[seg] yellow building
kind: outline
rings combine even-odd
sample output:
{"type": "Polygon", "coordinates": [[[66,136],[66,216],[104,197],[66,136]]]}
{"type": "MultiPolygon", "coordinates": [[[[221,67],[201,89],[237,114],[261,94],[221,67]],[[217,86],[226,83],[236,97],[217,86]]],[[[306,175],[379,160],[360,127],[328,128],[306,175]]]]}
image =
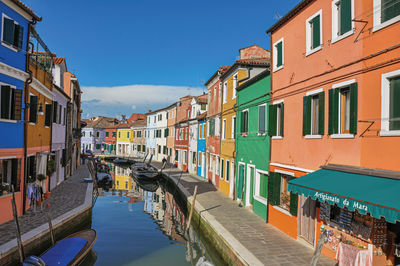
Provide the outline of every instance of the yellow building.
{"type": "Polygon", "coordinates": [[[241,54],[241,57],[250,57],[248,58],[242,58],[236,61],[221,77],[222,87],[223,87],[222,94],[221,130],[221,144],[219,170],[219,189],[225,194],[231,198],[234,198],[235,168],[235,143],[236,121],[236,88],[249,79],[259,74],[269,66],[269,51],[257,46],[252,46],[240,50],[241,54]],[[257,53],[262,55],[258,58],[253,58],[250,51],[246,52],[242,50],[249,49],[257,50],[257,53]]]}
{"type": "Polygon", "coordinates": [[[116,153],[117,155],[126,156],[133,156],[133,133],[132,124],[119,124],[117,128],[117,148],[116,153]]]}
{"type": "Polygon", "coordinates": [[[117,190],[124,191],[128,191],[132,190],[133,186],[133,179],[129,176],[128,169],[117,166],[115,168],[115,173],[114,188],[117,190]]]}

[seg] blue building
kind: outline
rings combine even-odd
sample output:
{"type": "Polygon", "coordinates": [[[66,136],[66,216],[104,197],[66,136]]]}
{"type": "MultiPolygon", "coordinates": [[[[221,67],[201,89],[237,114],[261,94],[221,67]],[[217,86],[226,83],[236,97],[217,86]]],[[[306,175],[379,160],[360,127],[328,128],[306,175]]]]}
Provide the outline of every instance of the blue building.
{"type": "Polygon", "coordinates": [[[25,82],[29,80],[30,76],[27,72],[27,44],[29,37],[29,24],[42,20],[31,10],[21,2],[17,0],[11,0],[9,1],[0,1],[1,25],[0,29],[1,33],[0,48],[0,143],[0,196],[0,208],[3,212],[0,216],[0,224],[12,219],[12,213],[10,201],[11,196],[10,189],[13,185],[16,192],[16,198],[18,213],[22,214],[25,208],[24,177],[24,116],[23,112],[25,108],[24,100],[24,94],[25,82]]]}
{"type": "Polygon", "coordinates": [[[205,154],[206,138],[207,133],[206,128],[206,114],[208,113],[203,113],[198,119],[198,146],[197,144],[198,155],[197,176],[204,178],[205,178],[206,167],[206,163],[205,158],[206,158],[205,154]]]}

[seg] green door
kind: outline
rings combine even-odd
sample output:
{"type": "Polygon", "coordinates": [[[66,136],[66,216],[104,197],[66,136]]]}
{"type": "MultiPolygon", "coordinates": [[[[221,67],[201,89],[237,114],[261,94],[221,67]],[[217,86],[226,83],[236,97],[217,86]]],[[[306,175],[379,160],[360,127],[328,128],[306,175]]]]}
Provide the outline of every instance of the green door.
{"type": "Polygon", "coordinates": [[[254,196],[253,198],[254,192],[254,168],[250,168],[250,204],[253,205],[254,203],[254,196]]]}
{"type": "Polygon", "coordinates": [[[240,199],[242,198],[243,187],[244,173],[244,166],[240,164],[239,166],[238,181],[237,194],[237,198],[240,199]]]}

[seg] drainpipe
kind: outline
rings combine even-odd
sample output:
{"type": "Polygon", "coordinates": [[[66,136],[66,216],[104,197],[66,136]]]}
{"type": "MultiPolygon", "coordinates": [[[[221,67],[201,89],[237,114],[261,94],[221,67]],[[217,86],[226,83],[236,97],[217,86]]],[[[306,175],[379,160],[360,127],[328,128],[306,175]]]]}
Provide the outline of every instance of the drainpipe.
{"type": "MultiPolygon", "coordinates": [[[[272,140],[271,136],[267,136],[269,137],[269,146],[268,165],[268,174],[270,171],[270,167],[272,151],[272,140]]],[[[272,84],[274,83],[272,82],[273,76],[272,71],[270,71],[270,91],[269,96],[270,94],[269,101],[271,105],[271,100],[273,97],[272,84]]],[[[266,222],[267,224],[269,219],[268,206],[269,202],[268,201],[269,195],[267,195],[267,209],[266,222]]],[[[270,47],[272,53],[272,40],[271,35],[269,32],[270,42],[270,47]]],[[[268,124],[270,120],[270,119],[268,116],[268,124]]],[[[269,184],[269,177],[267,183],[269,184]]],[[[269,131],[267,134],[269,135],[269,131]]],[[[269,110],[268,113],[269,115],[269,110]]],[[[268,192],[268,187],[267,190],[268,192]]],[[[270,67],[271,69],[271,66],[270,67]]]]}
{"type": "Polygon", "coordinates": [[[23,188],[23,208],[22,213],[25,214],[26,204],[26,196],[27,174],[27,125],[28,121],[26,120],[28,115],[28,111],[26,105],[28,101],[29,89],[29,84],[31,84],[33,79],[32,73],[29,68],[30,63],[30,57],[28,52],[29,50],[29,45],[31,45],[32,46],[32,50],[33,52],[33,45],[34,44],[29,41],[30,31],[31,27],[36,24],[37,21],[34,18],[33,20],[29,22],[27,36],[28,36],[26,48],[26,63],[25,70],[29,75],[28,79],[25,81],[24,88],[24,101],[25,105],[24,107],[23,130],[24,155],[24,165],[23,188]]]}

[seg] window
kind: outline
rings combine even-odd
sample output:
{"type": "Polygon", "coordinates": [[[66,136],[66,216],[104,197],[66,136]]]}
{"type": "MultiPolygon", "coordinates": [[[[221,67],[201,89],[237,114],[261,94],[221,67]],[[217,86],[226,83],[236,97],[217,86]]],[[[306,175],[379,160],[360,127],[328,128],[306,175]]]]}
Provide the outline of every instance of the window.
{"type": "Polygon", "coordinates": [[[23,32],[24,30],[22,26],[21,26],[15,21],[8,17],[3,14],[3,18],[2,39],[2,43],[13,48],[20,50],[22,49],[23,37],[23,32]]]}
{"type": "Polygon", "coordinates": [[[106,137],[109,137],[109,133],[110,132],[106,131],[106,137]]]}
{"type": "Polygon", "coordinates": [[[229,181],[230,173],[230,163],[227,159],[226,164],[226,176],[225,180],[228,181],[229,181]]]}
{"type": "Polygon", "coordinates": [[[198,153],[198,166],[201,167],[201,157],[202,159],[201,155],[202,153],[200,150],[198,153]]]}
{"type": "Polygon", "coordinates": [[[303,97],[303,136],[316,135],[324,135],[324,103],[325,93],[322,91],[320,92],[313,93],[303,97]]]}
{"type": "Polygon", "coordinates": [[[382,112],[382,117],[380,136],[400,136],[400,70],[396,70],[382,75],[382,112]]]}
{"type": "Polygon", "coordinates": [[[322,47],[322,12],[321,10],[309,18],[307,19],[306,26],[306,55],[309,55],[321,49],[322,47]]]}
{"type": "Polygon", "coordinates": [[[96,149],[99,150],[100,148],[100,144],[96,144],[96,149]]]}
{"type": "Polygon", "coordinates": [[[284,62],[284,50],[283,48],[284,44],[284,40],[282,37],[281,39],[274,43],[273,48],[273,71],[276,71],[282,68],[283,68],[284,62]]]}
{"type": "Polygon", "coordinates": [[[121,138],[121,132],[118,132],[118,138],[121,138]]]}
{"type": "Polygon", "coordinates": [[[144,153],[146,149],[146,145],[143,144],[142,149],[142,150],[144,153]]]}
{"type": "Polygon", "coordinates": [[[275,137],[283,137],[284,125],[284,103],[282,102],[277,102],[274,104],[269,106],[269,115],[268,132],[270,136],[275,137]]]}
{"type": "Polygon", "coordinates": [[[45,126],[48,127],[51,125],[51,119],[52,105],[47,103],[45,105],[45,126]]]}
{"type": "Polygon", "coordinates": [[[216,174],[219,174],[219,169],[220,171],[219,166],[219,158],[220,157],[216,156],[215,160],[216,168],[215,166],[216,174]]]}
{"type": "Polygon", "coordinates": [[[224,179],[224,168],[225,164],[224,163],[224,159],[221,159],[221,161],[220,168],[221,166],[220,173],[221,173],[220,176],[221,179],[224,179]]]}
{"type": "Polygon", "coordinates": [[[211,119],[210,121],[209,119],[209,136],[214,136],[215,134],[215,119],[211,119]]]}
{"type": "Polygon", "coordinates": [[[116,136],[116,131],[113,131],[112,133],[112,137],[115,138],[116,136]]]}
{"type": "Polygon", "coordinates": [[[192,162],[195,166],[196,164],[196,152],[192,152],[192,162]]]}
{"type": "Polygon", "coordinates": [[[233,94],[232,99],[236,98],[236,89],[238,85],[238,74],[235,74],[233,77],[233,92],[232,92],[233,94]]]}
{"type": "Polygon", "coordinates": [[[142,131],[140,130],[141,131],[137,131],[137,136],[138,138],[142,137],[142,131]]]}
{"type": "Polygon", "coordinates": [[[1,119],[17,120],[21,120],[22,108],[22,90],[17,89],[10,87],[12,86],[5,85],[1,85],[1,93],[0,91],[1,105],[0,107],[1,111],[1,119]]]}
{"type": "Polygon", "coordinates": [[[58,106],[58,102],[54,101],[53,102],[53,123],[58,123],[58,114],[59,110],[58,106]]]}
{"type": "Polygon", "coordinates": [[[96,137],[100,137],[100,132],[96,132],[96,137]]]}
{"type": "Polygon", "coordinates": [[[265,134],[266,132],[266,105],[264,104],[259,106],[258,107],[258,133],[261,134],[265,134]]]}
{"type": "Polygon", "coordinates": [[[161,145],[157,145],[159,155],[161,152],[161,145]]]}
{"type": "Polygon", "coordinates": [[[338,135],[353,134],[357,134],[357,103],[358,93],[357,84],[354,80],[350,80],[333,86],[334,88],[329,91],[329,125],[328,132],[332,137],[336,137],[338,135]]]}
{"type": "MultiPolygon", "coordinates": [[[[32,95],[30,95],[30,99],[29,114],[29,122],[33,123],[37,123],[37,119],[38,103],[38,96],[32,95]]],[[[3,91],[2,92],[3,94],[3,91]]]]}
{"type": "Polygon", "coordinates": [[[232,123],[231,138],[234,139],[235,139],[236,127],[236,116],[233,116],[232,119],[232,123]]]}
{"type": "MultiPolygon", "coordinates": [[[[4,160],[0,160],[0,184],[4,185],[8,183],[8,192],[11,192],[11,186],[14,186],[14,191],[20,191],[21,178],[21,174],[19,168],[20,163],[20,159],[8,159],[4,160]]],[[[36,158],[34,157],[28,157],[28,162],[29,162],[29,158],[36,158]]]]}
{"type": "Polygon", "coordinates": [[[262,172],[256,169],[255,191],[255,196],[267,200],[268,192],[268,176],[266,172],[262,172]]]}
{"type": "Polygon", "coordinates": [[[245,110],[241,112],[241,133],[243,133],[247,134],[248,132],[248,110],[245,110]]]}
{"type": "Polygon", "coordinates": [[[90,137],[94,136],[93,135],[93,132],[91,130],[90,132],[90,137]]]}
{"type": "Polygon", "coordinates": [[[156,116],[154,116],[154,123],[156,123],[156,116]]]}
{"type": "Polygon", "coordinates": [[[166,155],[168,154],[168,150],[167,146],[163,146],[163,154],[166,155]]]}
{"type": "MultiPolygon", "coordinates": [[[[283,209],[289,211],[292,216],[297,216],[298,199],[298,195],[288,191],[288,182],[295,177],[272,172],[270,174],[268,185],[268,200],[270,204],[281,207],[283,209]]],[[[263,193],[266,194],[265,190],[263,193]]],[[[261,179],[260,182],[261,185],[261,179]]],[[[261,193],[261,187],[260,190],[261,193]]]]}
{"type": "Polygon", "coordinates": [[[130,132],[128,130],[127,135],[128,140],[130,137],[130,132]]]}
{"type": "Polygon", "coordinates": [[[373,9],[374,20],[374,24],[373,31],[375,31],[385,27],[394,23],[398,21],[400,21],[400,2],[397,0],[373,0],[373,4],[374,10],[373,9]]]}
{"type": "Polygon", "coordinates": [[[226,138],[226,119],[223,119],[222,132],[222,139],[225,140],[226,138]]]}
{"type": "Polygon", "coordinates": [[[223,103],[226,103],[227,101],[227,82],[225,82],[223,88],[223,103]]]}
{"type": "Polygon", "coordinates": [[[85,133],[87,132],[83,131],[82,134],[83,137],[85,137],[85,133]]]}
{"type": "Polygon", "coordinates": [[[354,0],[333,0],[332,3],[332,15],[333,19],[332,24],[332,42],[335,42],[339,40],[352,34],[353,32],[354,25],[352,21],[354,18],[353,14],[354,0]]]}
{"type": "Polygon", "coordinates": [[[184,151],[184,163],[187,164],[187,151],[184,151]]]}
{"type": "Polygon", "coordinates": [[[178,161],[178,150],[175,150],[175,161],[178,161]]]}
{"type": "Polygon", "coordinates": [[[188,110],[187,113],[187,118],[190,118],[190,110],[188,110]]]}
{"type": "Polygon", "coordinates": [[[168,137],[169,135],[169,128],[165,128],[167,129],[164,129],[164,137],[168,137]]]}

